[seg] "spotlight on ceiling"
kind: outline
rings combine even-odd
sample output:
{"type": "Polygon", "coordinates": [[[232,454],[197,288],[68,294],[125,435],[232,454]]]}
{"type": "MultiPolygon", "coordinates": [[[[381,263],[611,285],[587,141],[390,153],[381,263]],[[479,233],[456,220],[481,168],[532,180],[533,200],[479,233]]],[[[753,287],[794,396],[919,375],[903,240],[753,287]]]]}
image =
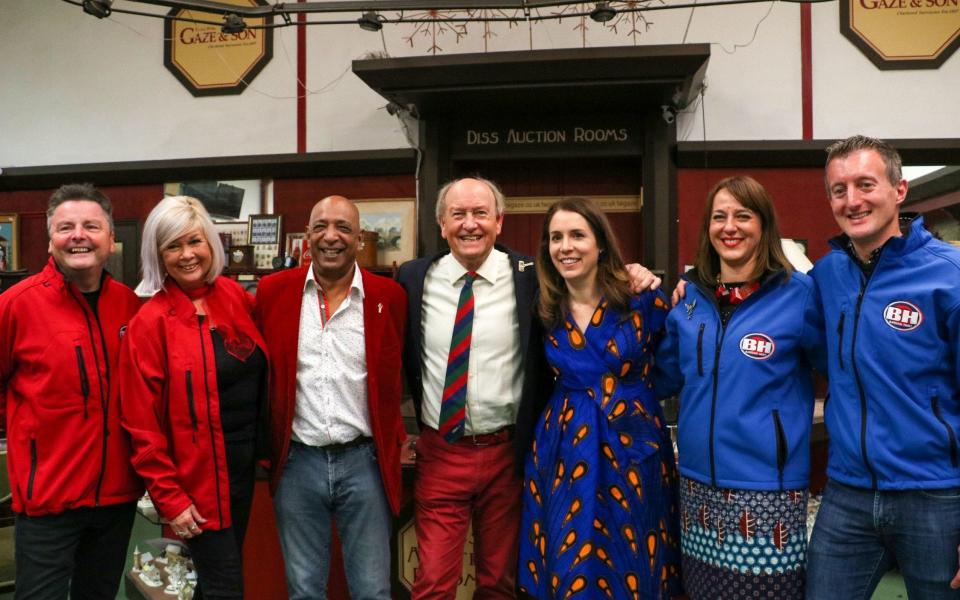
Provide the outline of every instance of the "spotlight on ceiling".
{"type": "Polygon", "coordinates": [[[83,0],[82,5],[84,12],[100,19],[104,18],[110,15],[112,11],[111,8],[112,0],[83,0]]]}
{"type": "Polygon", "coordinates": [[[601,1],[596,3],[596,7],[590,12],[590,17],[594,22],[603,23],[609,21],[615,17],[617,13],[615,9],[611,7],[609,1],[601,1]]]}
{"type": "Polygon", "coordinates": [[[367,11],[357,21],[360,28],[366,31],[375,32],[382,30],[384,18],[374,11],[367,11]]]}
{"type": "Polygon", "coordinates": [[[234,13],[224,15],[224,22],[221,28],[223,34],[232,34],[239,33],[246,29],[247,26],[242,17],[234,13]]]}

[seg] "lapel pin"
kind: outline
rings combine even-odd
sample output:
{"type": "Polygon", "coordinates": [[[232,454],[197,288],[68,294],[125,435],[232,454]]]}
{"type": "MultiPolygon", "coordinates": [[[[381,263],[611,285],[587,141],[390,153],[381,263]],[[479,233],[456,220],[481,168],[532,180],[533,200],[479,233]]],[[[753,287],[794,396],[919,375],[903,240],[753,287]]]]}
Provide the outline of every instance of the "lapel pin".
{"type": "Polygon", "coordinates": [[[382,309],[383,305],[382,303],[378,303],[377,307],[378,311],[378,314],[382,313],[382,309]]]}
{"type": "Polygon", "coordinates": [[[526,267],[535,265],[533,261],[528,262],[522,261],[524,260],[519,260],[518,267],[519,272],[524,272],[526,267]]]}
{"type": "Polygon", "coordinates": [[[687,312],[686,318],[690,321],[697,302],[695,298],[692,302],[684,304],[687,312]]]}

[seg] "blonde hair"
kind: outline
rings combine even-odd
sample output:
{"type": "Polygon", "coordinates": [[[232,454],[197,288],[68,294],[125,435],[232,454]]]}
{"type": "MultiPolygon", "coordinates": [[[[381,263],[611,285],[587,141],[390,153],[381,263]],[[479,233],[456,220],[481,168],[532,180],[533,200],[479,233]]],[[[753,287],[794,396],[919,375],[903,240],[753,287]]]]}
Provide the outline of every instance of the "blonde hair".
{"type": "Polygon", "coordinates": [[[207,283],[212,283],[225,267],[225,254],[217,232],[208,213],[199,200],[186,196],[171,196],[163,199],[152,209],[145,222],[141,244],[141,261],[143,278],[135,290],[139,296],[152,296],[163,287],[166,271],[163,265],[161,249],[176,239],[199,227],[211,250],[212,263],[205,279],[207,283]]]}

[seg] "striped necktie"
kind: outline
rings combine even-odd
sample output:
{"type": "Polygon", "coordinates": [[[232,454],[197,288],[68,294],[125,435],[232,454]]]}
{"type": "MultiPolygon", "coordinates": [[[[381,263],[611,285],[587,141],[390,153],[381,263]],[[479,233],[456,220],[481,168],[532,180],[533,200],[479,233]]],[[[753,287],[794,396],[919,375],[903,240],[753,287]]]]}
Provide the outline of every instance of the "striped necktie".
{"type": "Polygon", "coordinates": [[[477,276],[476,272],[471,271],[464,276],[465,282],[460,293],[449,354],[441,406],[438,430],[448,443],[454,443],[464,435],[465,423],[466,391],[474,309],[473,283],[477,276]]]}

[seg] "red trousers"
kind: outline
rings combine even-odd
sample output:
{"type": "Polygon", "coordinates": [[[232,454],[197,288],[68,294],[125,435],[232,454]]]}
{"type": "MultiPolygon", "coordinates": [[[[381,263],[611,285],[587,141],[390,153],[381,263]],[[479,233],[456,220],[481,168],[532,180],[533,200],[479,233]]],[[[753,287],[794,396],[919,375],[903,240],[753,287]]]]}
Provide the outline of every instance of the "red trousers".
{"type": "Polygon", "coordinates": [[[463,553],[469,526],[472,519],[476,576],[475,599],[514,598],[522,482],[514,467],[514,445],[510,442],[481,446],[472,445],[466,439],[450,445],[434,429],[424,428],[417,443],[417,456],[414,492],[416,533],[418,542],[419,565],[412,591],[412,599],[453,599],[461,576],[463,553]]]}

